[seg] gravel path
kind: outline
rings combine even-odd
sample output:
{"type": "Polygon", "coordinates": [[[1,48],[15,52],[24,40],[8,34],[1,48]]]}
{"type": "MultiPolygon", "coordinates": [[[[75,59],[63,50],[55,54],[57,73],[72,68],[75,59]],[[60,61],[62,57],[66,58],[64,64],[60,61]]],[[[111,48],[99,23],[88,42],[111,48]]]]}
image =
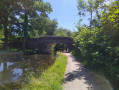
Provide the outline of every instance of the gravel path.
{"type": "Polygon", "coordinates": [[[96,73],[91,72],[84,67],[81,63],[76,60],[74,56],[69,53],[64,53],[67,57],[68,55],[68,59],[65,73],[63,86],[63,90],[113,90],[109,84],[107,80],[106,80],[100,76],[95,74],[96,73]]]}

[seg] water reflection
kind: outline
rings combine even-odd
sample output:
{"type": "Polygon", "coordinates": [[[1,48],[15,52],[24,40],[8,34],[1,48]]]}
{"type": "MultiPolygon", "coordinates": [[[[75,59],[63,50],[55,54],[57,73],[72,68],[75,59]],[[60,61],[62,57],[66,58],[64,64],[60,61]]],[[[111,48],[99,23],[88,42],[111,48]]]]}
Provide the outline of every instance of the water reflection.
{"type": "Polygon", "coordinates": [[[41,73],[43,70],[48,68],[48,66],[52,65],[54,63],[54,59],[49,55],[38,55],[40,54],[28,55],[26,56],[21,53],[13,53],[9,52],[11,53],[6,53],[0,54],[0,84],[4,85],[7,84],[17,82],[23,82],[26,77],[26,76],[29,72],[30,74],[34,72],[36,72],[33,74],[41,74],[41,73]]]}

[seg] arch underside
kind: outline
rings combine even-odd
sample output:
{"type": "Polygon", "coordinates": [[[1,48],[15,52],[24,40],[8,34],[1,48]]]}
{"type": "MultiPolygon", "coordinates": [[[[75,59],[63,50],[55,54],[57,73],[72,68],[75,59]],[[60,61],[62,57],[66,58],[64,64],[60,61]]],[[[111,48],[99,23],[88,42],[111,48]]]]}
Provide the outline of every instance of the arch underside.
{"type": "Polygon", "coordinates": [[[73,46],[71,43],[66,43],[58,42],[54,42],[52,43],[47,43],[45,49],[44,48],[44,53],[50,53],[50,47],[55,44],[60,44],[61,43],[65,45],[66,45],[70,52],[72,50],[73,46]]]}

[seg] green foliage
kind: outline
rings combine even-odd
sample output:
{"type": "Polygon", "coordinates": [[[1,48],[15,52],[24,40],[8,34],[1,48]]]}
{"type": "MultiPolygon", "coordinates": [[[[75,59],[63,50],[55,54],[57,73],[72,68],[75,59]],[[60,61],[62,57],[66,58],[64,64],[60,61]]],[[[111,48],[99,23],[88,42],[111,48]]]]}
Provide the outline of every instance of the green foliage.
{"type": "Polygon", "coordinates": [[[54,34],[57,29],[57,23],[58,25],[57,20],[53,19],[55,20],[51,20],[47,17],[45,18],[39,18],[39,22],[33,23],[33,26],[37,27],[31,32],[30,33],[30,37],[31,37],[35,38],[33,37],[38,38],[42,35],[54,35],[54,34]]]}
{"type": "MultiPolygon", "coordinates": [[[[49,30],[55,30],[57,23],[55,20],[51,21],[48,17],[48,15],[52,10],[51,6],[47,1],[46,3],[41,0],[10,0],[2,0],[0,3],[0,30],[4,30],[4,48],[6,49],[8,46],[9,41],[10,43],[11,38],[14,39],[16,39],[16,37],[24,37],[24,43],[27,37],[39,37],[37,36],[40,35],[44,32],[44,31],[49,32],[45,30],[51,29],[49,30]],[[36,36],[36,30],[38,33],[38,35],[36,36]],[[46,23],[49,23],[47,26],[46,23]]],[[[50,33],[51,35],[51,32],[50,33]]]]}
{"type": "Polygon", "coordinates": [[[11,32],[13,28],[12,25],[16,23],[17,23],[17,18],[16,20],[15,14],[16,16],[18,12],[16,11],[19,10],[18,6],[20,5],[18,5],[16,0],[2,0],[0,3],[0,31],[1,29],[4,30],[4,47],[2,47],[6,49],[8,44],[8,37],[11,33],[9,32],[11,32]]]}
{"type": "Polygon", "coordinates": [[[4,42],[2,41],[4,37],[3,33],[4,33],[2,29],[0,32],[0,48],[4,45],[2,43],[4,42]]]}
{"type": "Polygon", "coordinates": [[[64,73],[65,71],[67,61],[67,57],[63,55],[60,53],[59,52],[57,59],[54,64],[53,66],[52,66],[46,71],[41,75],[39,79],[37,79],[33,77],[32,77],[30,81],[22,90],[62,90],[62,82],[64,77],[64,73]]]}
{"type": "Polygon", "coordinates": [[[45,35],[54,35],[56,30],[57,30],[57,25],[58,23],[56,19],[52,20],[52,21],[48,19],[47,19],[45,23],[44,24],[44,28],[43,29],[45,32],[44,36],[45,35]]]}
{"type": "MultiPolygon", "coordinates": [[[[0,3],[0,34],[1,38],[0,39],[0,43],[3,43],[4,45],[4,49],[13,48],[15,47],[13,46],[19,46],[19,45],[22,46],[17,48],[20,48],[25,49],[25,43],[27,38],[38,38],[42,35],[48,35],[65,36],[70,36],[71,34],[71,32],[69,30],[60,28],[61,29],[57,29],[57,25],[58,23],[56,19],[52,20],[50,20],[48,16],[52,10],[50,3],[46,2],[45,2],[42,0],[2,0],[0,3]],[[16,41],[20,38],[23,40],[21,41],[20,39],[20,44],[18,45],[15,44],[16,42],[18,44],[18,41],[16,41]],[[9,46],[10,43],[14,44],[9,46]],[[2,33],[2,37],[1,35],[2,33]]],[[[0,45],[1,48],[3,45],[0,45]]]]}
{"type": "Polygon", "coordinates": [[[117,1],[115,2],[114,2],[111,4],[107,13],[103,13],[101,21],[102,21],[102,24],[103,28],[102,26],[103,32],[103,33],[109,36],[109,40],[110,38],[112,42],[111,41],[110,44],[112,43],[113,45],[114,46],[118,44],[119,40],[118,37],[119,39],[119,2],[117,1]]]}
{"type": "MultiPolygon", "coordinates": [[[[104,13],[107,9],[107,1],[105,0],[78,0],[78,4],[77,7],[79,12],[78,13],[79,16],[88,16],[86,18],[89,16],[88,20],[89,20],[90,25],[90,29],[93,27],[91,26],[96,26],[100,27],[100,23],[101,11],[104,11],[104,13]],[[92,17],[95,15],[97,17],[92,17]],[[88,14],[89,12],[89,15],[88,14]]],[[[112,0],[108,0],[110,1],[112,0]]]]}
{"type": "Polygon", "coordinates": [[[90,27],[91,29],[92,22],[92,18],[94,10],[94,4],[95,6],[94,1],[95,0],[78,0],[78,6],[77,6],[79,13],[78,13],[81,17],[82,15],[85,16],[88,11],[90,14],[90,27]]]}
{"type": "Polygon", "coordinates": [[[59,28],[55,31],[54,35],[59,36],[66,36],[64,37],[68,36],[71,36],[71,31],[67,29],[64,29],[60,27],[61,28],[59,28]]]}
{"type": "Polygon", "coordinates": [[[55,44],[54,44],[50,47],[50,51],[53,56],[56,54],[55,49],[55,44]]]}
{"type": "Polygon", "coordinates": [[[82,26],[79,26],[78,29],[79,31],[75,34],[74,35],[75,48],[72,54],[76,55],[79,58],[81,58],[81,60],[85,65],[91,69],[96,71],[100,73],[102,73],[112,82],[115,89],[118,89],[119,77],[118,78],[119,74],[119,2],[117,1],[116,1],[109,5],[107,11],[103,12],[101,18],[100,22],[101,26],[100,28],[96,27],[95,27],[90,30],[86,27],[82,26]]]}

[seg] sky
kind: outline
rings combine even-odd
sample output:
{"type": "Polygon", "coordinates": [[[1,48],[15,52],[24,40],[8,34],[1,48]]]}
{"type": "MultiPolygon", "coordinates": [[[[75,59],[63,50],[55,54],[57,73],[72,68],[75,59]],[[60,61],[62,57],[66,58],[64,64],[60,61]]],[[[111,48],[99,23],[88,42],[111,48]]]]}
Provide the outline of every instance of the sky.
{"type": "MultiPolygon", "coordinates": [[[[76,26],[80,18],[80,16],[78,14],[77,4],[77,0],[44,0],[44,2],[49,2],[50,3],[53,10],[53,12],[51,12],[49,16],[51,20],[56,19],[58,23],[58,27],[60,27],[68,29],[72,31],[76,30],[76,26]]],[[[84,19],[83,23],[87,23],[87,21],[88,20],[84,19]]]]}

